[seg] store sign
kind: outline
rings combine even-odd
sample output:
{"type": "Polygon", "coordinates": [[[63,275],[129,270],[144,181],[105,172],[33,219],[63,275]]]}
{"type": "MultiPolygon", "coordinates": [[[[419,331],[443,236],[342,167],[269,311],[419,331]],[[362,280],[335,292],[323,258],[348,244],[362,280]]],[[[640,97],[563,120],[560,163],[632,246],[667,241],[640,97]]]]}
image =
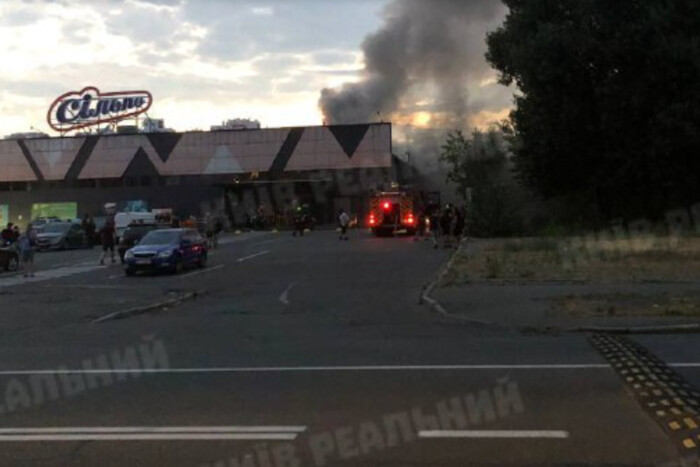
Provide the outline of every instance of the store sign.
{"type": "Polygon", "coordinates": [[[78,206],[76,202],[62,202],[60,203],[42,203],[32,204],[31,209],[31,219],[34,220],[40,217],[56,217],[62,220],[75,220],[78,216],[78,206]]]}
{"type": "Polygon", "coordinates": [[[152,95],[147,91],[126,91],[102,93],[95,87],[87,87],[77,92],[73,91],[63,94],[52,103],[47,115],[48,124],[53,129],[60,132],[65,132],[106,123],[114,122],[139,115],[147,111],[152,104],[152,95]]]}

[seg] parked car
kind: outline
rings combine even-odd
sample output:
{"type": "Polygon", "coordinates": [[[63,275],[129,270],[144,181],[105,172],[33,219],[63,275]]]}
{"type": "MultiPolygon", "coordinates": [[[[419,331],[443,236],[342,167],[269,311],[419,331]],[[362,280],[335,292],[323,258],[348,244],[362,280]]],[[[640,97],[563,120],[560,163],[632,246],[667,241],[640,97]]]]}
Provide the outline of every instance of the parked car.
{"type": "Polygon", "coordinates": [[[133,247],[148,233],[159,228],[158,224],[133,223],[126,228],[126,229],[123,233],[118,245],[118,251],[121,262],[124,264],[124,256],[127,250],[133,247]]]}
{"type": "Polygon", "coordinates": [[[152,224],[156,223],[156,215],[151,212],[122,212],[116,214],[114,218],[115,224],[115,234],[117,238],[119,242],[127,227],[132,224],[138,222],[152,224]]]}
{"type": "Polygon", "coordinates": [[[39,217],[31,222],[33,230],[37,233],[41,233],[46,225],[52,223],[56,223],[63,222],[58,217],[52,216],[50,217],[39,217]]]}
{"type": "Polygon", "coordinates": [[[194,266],[202,268],[206,266],[208,254],[206,240],[194,229],[159,229],[148,232],[139,242],[136,246],[126,251],[124,258],[126,275],[131,276],[140,271],[168,271],[176,273],[182,272],[185,268],[194,266]]]}
{"type": "Polygon", "coordinates": [[[56,222],[45,225],[41,233],[37,233],[36,244],[37,251],[48,250],[61,250],[71,248],[83,248],[88,246],[86,235],[80,224],[68,222],[56,222]]]}
{"type": "Polygon", "coordinates": [[[3,247],[0,247],[0,271],[16,272],[19,268],[19,252],[16,243],[11,245],[3,247]]]}

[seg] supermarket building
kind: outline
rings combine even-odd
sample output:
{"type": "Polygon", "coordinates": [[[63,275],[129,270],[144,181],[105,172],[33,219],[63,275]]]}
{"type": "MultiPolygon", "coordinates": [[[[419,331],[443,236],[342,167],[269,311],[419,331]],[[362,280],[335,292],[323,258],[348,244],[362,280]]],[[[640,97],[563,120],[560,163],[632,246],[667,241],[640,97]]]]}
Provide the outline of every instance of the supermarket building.
{"type": "Polygon", "coordinates": [[[332,222],[338,210],[343,208],[361,216],[365,213],[369,190],[392,180],[400,182],[406,167],[392,154],[392,129],[389,123],[264,129],[89,135],[66,137],[23,138],[0,140],[0,223],[11,221],[22,225],[34,217],[61,209],[74,210],[77,217],[85,214],[102,215],[106,204],[124,205],[133,202],[145,204],[151,209],[171,209],[177,216],[202,215],[208,212],[227,215],[233,224],[243,224],[246,212],[261,206],[278,213],[284,212],[299,204],[308,204],[319,222],[332,222]]]}

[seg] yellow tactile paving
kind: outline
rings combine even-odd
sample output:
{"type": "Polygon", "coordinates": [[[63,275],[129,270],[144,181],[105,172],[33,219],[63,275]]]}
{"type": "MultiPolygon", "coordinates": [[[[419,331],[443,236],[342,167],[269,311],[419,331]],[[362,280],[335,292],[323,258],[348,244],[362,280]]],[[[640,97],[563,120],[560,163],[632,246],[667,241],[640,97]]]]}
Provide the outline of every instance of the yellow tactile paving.
{"type": "Polygon", "coordinates": [[[657,422],[667,431],[675,443],[679,443],[687,450],[700,451],[700,435],[698,431],[700,424],[700,394],[696,391],[677,373],[643,347],[627,338],[619,336],[599,336],[592,336],[591,341],[598,350],[610,363],[627,387],[631,390],[642,407],[657,418],[657,422]]]}

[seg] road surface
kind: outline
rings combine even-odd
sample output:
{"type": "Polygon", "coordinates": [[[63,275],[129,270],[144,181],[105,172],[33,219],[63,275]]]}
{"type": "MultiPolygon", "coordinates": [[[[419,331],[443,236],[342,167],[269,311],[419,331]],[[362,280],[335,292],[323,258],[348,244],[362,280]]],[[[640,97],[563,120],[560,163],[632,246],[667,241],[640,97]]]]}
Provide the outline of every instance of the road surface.
{"type": "MultiPolygon", "coordinates": [[[[376,238],[355,230],[349,242],[339,242],[334,232],[316,232],[299,239],[288,233],[250,233],[226,237],[206,268],[179,275],[126,277],[119,265],[99,267],[97,249],[37,254],[38,275],[34,278],[0,275],[0,465],[75,466],[396,466],[683,465],[672,462],[698,453],[697,447],[682,444],[696,433],[684,426],[680,439],[663,427],[666,420],[641,405],[632,388],[584,334],[551,335],[458,324],[443,319],[417,303],[421,288],[449,257],[449,250],[433,250],[428,242],[414,242],[409,238],[376,238]],[[127,312],[132,316],[97,322],[101,317],[127,312]]],[[[644,346],[695,388],[700,387],[700,355],[697,336],[636,336],[630,341],[644,346]]]]}

